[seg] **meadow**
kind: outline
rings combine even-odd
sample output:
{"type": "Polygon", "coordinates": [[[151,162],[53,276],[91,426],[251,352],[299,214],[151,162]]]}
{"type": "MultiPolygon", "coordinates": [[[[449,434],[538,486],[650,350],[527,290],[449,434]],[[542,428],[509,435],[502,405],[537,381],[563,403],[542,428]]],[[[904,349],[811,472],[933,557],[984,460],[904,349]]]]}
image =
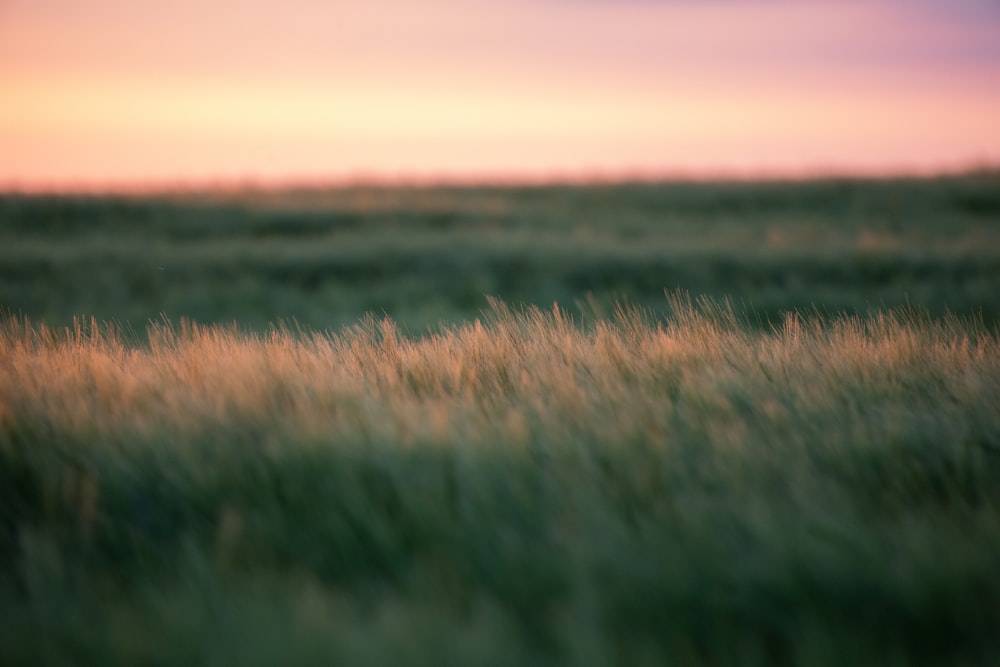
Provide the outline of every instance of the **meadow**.
{"type": "Polygon", "coordinates": [[[442,322],[458,323],[477,317],[491,294],[513,304],[551,306],[555,301],[577,315],[591,312],[587,302],[599,304],[606,315],[621,299],[664,313],[663,289],[732,300],[778,322],[786,310],[863,313],[872,308],[917,304],[933,313],[981,313],[988,322],[1000,321],[1000,173],[987,171],[951,177],[873,181],[837,179],[781,183],[668,183],[517,187],[422,187],[210,191],[151,196],[0,196],[0,305],[11,312],[66,326],[77,315],[132,325],[140,334],[151,320],[188,318],[203,323],[233,323],[257,331],[280,319],[293,319],[314,330],[353,324],[368,311],[393,318],[410,333],[420,334],[442,322]]]}
{"type": "Polygon", "coordinates": [[[985,665],[1000,658],[1000,295],[1000,181],[993,172],[927,180],[462,188],[419,188],[179,193],[154,197],[2,197],[0,213],[0,439],[0,664],[691,665],[985,665]]]}

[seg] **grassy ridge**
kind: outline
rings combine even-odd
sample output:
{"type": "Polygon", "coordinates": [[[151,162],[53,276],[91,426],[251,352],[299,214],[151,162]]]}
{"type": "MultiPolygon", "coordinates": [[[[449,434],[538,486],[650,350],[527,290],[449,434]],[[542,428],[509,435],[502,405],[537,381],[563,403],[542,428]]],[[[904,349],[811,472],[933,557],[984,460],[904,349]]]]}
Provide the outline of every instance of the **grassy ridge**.
{"type": "Polygon", "coordinates": [[[812,308],[861,313],[872,307],[917,304],[935,314],[981,312],[988,322],[1000,321],[1000,180],[995,171],[946,178],[872,181],[837,180],[760,184],[650,184],[513,188],[358,188],[192,194],[141,198],[0,196],[0,307],[55,324],[69,324],[77,314],[128,323],[141,331],[151,319],[187,317],[206,324],[236,322],[260,330],[279,318],[294,318],[311,328],[344,327],[370,311],[388,315],[416,333],[443,320],[457,323],[474,317],[486,306],[485,293],[516,303],[573,306],[587,298],[609,309],[622,298],[662,312],[664,287],[750,303],[763,317],[780,322],[783,311],[812,308]]]}
{"type": "Polygon", "coordinates": [[[139,344],[94,321],[64,330],[10,318],[0,334],[0,495],[0,662],[7,664],[647,664],[836,665],[983,664],[1000,654],[995,625],[1000,596],[1000,337],[979,322],[899,311],[825,320],[790,315],[772,330],[712,300],[696,306],[676,295],[663,308],[666,318],[626,308],[582,326],[561,309],[514,311],[496,301],[487,317],[416,339],[401,335],[394,321],[369,318],[353,328],[322,334],[277,328],[255,334],[191,323],[154,326],[139,344]]]}

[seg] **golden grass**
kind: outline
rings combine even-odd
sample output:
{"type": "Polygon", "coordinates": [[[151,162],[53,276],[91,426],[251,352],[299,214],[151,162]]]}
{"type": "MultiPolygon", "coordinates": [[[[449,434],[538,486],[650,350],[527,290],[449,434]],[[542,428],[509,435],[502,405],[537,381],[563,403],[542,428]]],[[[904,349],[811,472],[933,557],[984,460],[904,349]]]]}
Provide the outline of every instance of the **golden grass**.
{"type": "Polygon", "coordinates": [[[665,321],[622,307],[609,319],[579,324],[560,309],[514,311],[498,301],[480,320],[417,337],[403,336],[392,321],[370,318],[344,331],[317,333],[279,326],[262,335],[188,323],[153,325],[142,339],[91,320],[63,330],[9,318],[0,329],[0,607],[0,622],[17,641],[0,646],[0,657],[17,665],[47,646],[66,663],[186,663],[207,651],[230,657],[276,650],[296,664],[396,664],[501,663],[576,664],[585,652],[594,664],[635,664],[645,657],[658,664],[977,664],[997,651],[994,618],[999,607],[1000,337],[979,323],[899,312],[827,320],[791,314],[771,330],[752,326],[726,305],[674,296],[665,321]],[[473,658],[449,659],[461,646],[473,658]]]}
{"type": "Polygon", "coordinates": [[[673,413],[695,406],[719,438],[740,440],[742,422],[761,419],[777,428],[794,417],[862,409],[866,403],[917,392],[929,410],[937,400],[965,406],[982,403],[984,396],[1000,395],[1000,344],[995,333],[959,320],[932,321],[909,313],[875,314],[867,318],[846,317],[828,322],[791,315],[771,331],[753,331],[741,326],[738,315],[725,305],[706,303],[696,307],[675,296],[673,319],[655,323],[639,312],[620,308],[615,317],[583,328],[560,309],[515,312],[497,301],[487,318],[416,338],[402,336],[393,321],[371,319],[341,332],[309,333],[278,326],[265,335],[187,323],[151,325],[147,344],[130,344],[118,329],[91,321],[60,330],[9,318],[0,333],[0,409],[4,418],[38,416],[56,430],[119,437],[167,431],[180,435],[233,420],[290,429],[306,437],[346,434],[402,441],[523,441],[528,437],[565,439],[581,428],[609,441],[664,432],[673,413]],[[750,405],[734,407],[734,397],[750,405]]]}

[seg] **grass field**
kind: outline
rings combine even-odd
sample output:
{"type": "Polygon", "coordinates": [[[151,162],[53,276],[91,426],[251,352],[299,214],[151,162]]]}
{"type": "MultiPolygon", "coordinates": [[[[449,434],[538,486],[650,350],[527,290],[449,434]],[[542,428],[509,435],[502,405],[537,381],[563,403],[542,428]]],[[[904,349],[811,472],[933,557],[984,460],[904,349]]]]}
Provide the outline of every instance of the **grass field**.
{"type": "Polygon", "coordinates": [[[0,334],[0,664],[697,665],[989,665],[1000,657],[1000,180],[986,173],[944,179],[747,184],[209,193],[145,199],[4,197],[0,202],[0,303],[8,309],[0,334]]]}
{"type": "Polygon", "coordinates": [[[861,312],[910,302],[935,313],[981,311],[988,322],[1000,322],[1000,171],[927,180],[832,180],[795,183],[666,184],[512,188],[351,188],[338,190],[242,191],[151,197],[0,197],[0,306],[55,324],[69,324],[75,314],[132,324],[141,333],[150,319],[188,317],[200,322],[237,323],[258,331],[279,318],[293,318],[312,329],[354,324],[367,310],[391,317],[413,334],[444,321],[461,322],[477,316],[491,294],[511,303],[551,306],[554,301],[571,310],[588,298],[609,309],[621,299],[662,312],[664,288],[744,302],[779,322],[785,309],[861,312]]]}

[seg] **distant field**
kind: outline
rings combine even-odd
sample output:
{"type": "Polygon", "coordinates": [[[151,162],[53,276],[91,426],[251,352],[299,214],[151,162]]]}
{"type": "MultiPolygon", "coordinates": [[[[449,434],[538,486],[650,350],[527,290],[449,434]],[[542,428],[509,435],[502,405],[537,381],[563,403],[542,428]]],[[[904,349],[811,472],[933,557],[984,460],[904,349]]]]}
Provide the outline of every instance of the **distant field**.
{"type": "Polygon", "coordinates": [[[830,180],[796,183],[670,184],[501,188],[360,188],[189,194],[155,198],[45,197],[0,196],[0,307],[51,323],[68,324],[76,314],[129,323],[141,330],[162,315],[260,328],[279,318],[292,318],[314,329],[353,323],[368,311],[391,317],[415,334],[444,320],[457,322],[478,316],[489,294],[514,303],[575,307],[586,300],[608,309],[621,299],[662,312],[666,287],[748,303],[764,317],[777,320],[789,309],[859,312],[908,302],[927,307],[932,314],[980,312],[988,322],[1000,321],[1000,172],[987,172],[956,177],[875,181],[830,180]]]}
{"type": "Polygon", "coordinates": [[[180,194],[166,198],[0,196],[0,418],[0,665],[632,665],[851,666],[1000,665],[1000,173],[923,180],[506,188],[412,188],[180,194]]]}
{"type": "Polygon", "coordinates": [[[676,296],[667,325],[628,310],[583,330],[563,310],[513,312],[499,303],[485,320],[408,341],[390,320],[369,320],[335,335],[278,330],[253,335],[215,327],[157,326],[140,346],[121,340],[113,330],[81,324],[64,332],[7,320],[0,335],[0,656],[2,664],[479,665],[986,665],[1000,657],[1000,338],[975,323],[898,313],[822,322],[792,317],[766,333],[718,303],[693,308],[676,296]]]}

